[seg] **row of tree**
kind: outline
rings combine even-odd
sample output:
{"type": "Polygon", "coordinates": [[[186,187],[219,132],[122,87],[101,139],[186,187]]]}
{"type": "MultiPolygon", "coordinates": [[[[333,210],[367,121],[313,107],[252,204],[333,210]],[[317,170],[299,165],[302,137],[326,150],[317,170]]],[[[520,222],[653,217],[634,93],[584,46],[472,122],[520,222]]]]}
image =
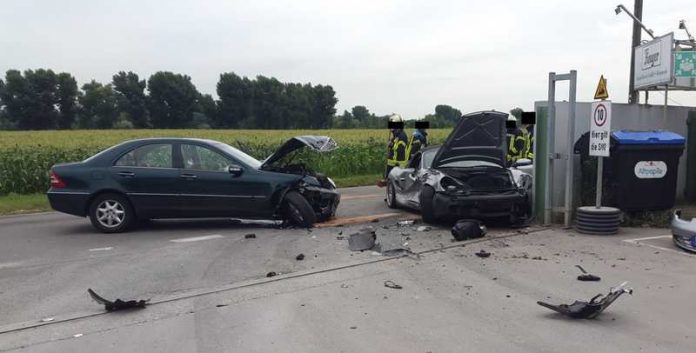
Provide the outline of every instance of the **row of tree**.
{"type": "Polygon", "coordinates": [[[283,83],[274,78],[259,76],[255,79],[242,78],[232,73],[223,73],[217,85],[218,100],[207,94],[200,94],[189,76],[167,72],[158,72],[143,81],[134,72],[120,72],[114,75],[110,83],[104,84],[93,80],[79,88],[76,79],[68,73],[56,73],[52,70],[38,69],[21,72],[17,70],[7,70],[4,81],[0,78],[0,129],[6,129],[135,128],[252,128],[275,129],[300,128],[326,128],[331,127],[337,101],[332,87],[320,85],[283,83]]]}
{"type": "MultiPolygon", "coordinates": [[[[221,73],[216,89],[218,99],[198,91],[189,76],[168,72],[157,72],[144,81],[134,72],[120,72],[114,75],[111,82],[104,84],[93,80],[79,87],[74,77],[67,72],[56,73],[48,68],[21,72],[17,70],[7,70],[4,80],[0,79],[0,129],[70,129],[75,128],[98,129],[121,128],[246,128],[263,129],[322,128],[386,128],[388,116],[377,116],[364,106],[357,106],[336,116],[335,106],[337,102],[332,86],[281,82],[277,79],[261,76],[251,79],[231,73],[221,73]]],[[[434,113],[424,116],[433,128],[453,126],[461,115],[460,111],[447,105],[437,105],[434,113]]]]}

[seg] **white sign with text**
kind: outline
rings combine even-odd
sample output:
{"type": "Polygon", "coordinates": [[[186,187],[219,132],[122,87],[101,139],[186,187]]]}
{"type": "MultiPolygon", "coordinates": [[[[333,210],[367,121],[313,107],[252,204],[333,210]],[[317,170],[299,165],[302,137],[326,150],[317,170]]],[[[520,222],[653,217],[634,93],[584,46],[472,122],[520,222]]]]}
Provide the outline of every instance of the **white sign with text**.
{"type": "Polygon", "coordinates": [[[602,101],[592,103],[590,123],[589,155],[594,156],[609,157],[610,153],[611,117],[611,101],[602,101]]]}

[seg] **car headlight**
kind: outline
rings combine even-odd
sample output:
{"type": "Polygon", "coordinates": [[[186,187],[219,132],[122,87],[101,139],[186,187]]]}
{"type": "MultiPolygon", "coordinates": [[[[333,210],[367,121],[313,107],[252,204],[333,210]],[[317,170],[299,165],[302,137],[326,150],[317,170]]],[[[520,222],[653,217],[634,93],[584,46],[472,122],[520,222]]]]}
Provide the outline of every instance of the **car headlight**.
{"type": "Polygon", "coordinates": [[[445,177],[440,180],[440,184],[443,189],[447,191],[456,191],[460,186],[454,179],[447,177],[445,177]]]}
{"type": "Polygon", "coordinates": [[[330,184],[331,184],[334,189],[338,188],[337,187],[335,183],[331,178],[327,177],[326,179],[327,179],[330,184]]]}

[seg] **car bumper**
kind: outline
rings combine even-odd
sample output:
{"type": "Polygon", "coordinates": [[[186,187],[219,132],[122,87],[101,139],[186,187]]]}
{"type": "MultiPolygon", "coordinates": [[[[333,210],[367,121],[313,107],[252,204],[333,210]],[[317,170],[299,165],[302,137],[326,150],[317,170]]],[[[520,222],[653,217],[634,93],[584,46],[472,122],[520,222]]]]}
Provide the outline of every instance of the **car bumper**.
{"type": "Polygon", "coordinates": [[[469,195],[453,195],[440,192],[435,194],[433,201],[433,209],[436,218],[487,218],[518,217],[523,216],[528,206],[528,198],[524,195],[518,192],[514,192],[503,194],[469,195]]]}
{"type": "Polygon", "coordinates": [[[340,202],[340,195],[337,190],[318,187],[306,187],[299,191],[308,201],[313,208],[319,220],[322,221],[333,217],[340,202]]]}
{"type": "Polygon", "coordinates": [[[51,208],[57,211],[73,215],[84,217],[87,213],[87,204],[90,194],[85,192],[52,191],[48,191],[47,195],[51,208]]]}
{"type": "Polygon", "coordinates": [[[680,219],[677,211],[672,217],[671,228],[675,245],[687,251],[696,252],[696,218],[691,220],[690,222],[680,219]]]}

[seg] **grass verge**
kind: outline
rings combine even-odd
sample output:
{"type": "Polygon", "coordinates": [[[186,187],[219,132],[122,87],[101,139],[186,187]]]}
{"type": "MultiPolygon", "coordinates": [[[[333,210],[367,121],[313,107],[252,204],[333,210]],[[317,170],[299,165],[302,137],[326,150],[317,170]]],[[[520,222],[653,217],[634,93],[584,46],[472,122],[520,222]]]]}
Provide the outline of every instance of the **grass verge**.
{"type": "Polygon", "coordinates": [[[22,195],[16,194],[0,195],[0,215],[4,215],[19,214],[41,212],[51,210],[46,194],[38,193],[36,194],[30,194],[22,195]]]}

